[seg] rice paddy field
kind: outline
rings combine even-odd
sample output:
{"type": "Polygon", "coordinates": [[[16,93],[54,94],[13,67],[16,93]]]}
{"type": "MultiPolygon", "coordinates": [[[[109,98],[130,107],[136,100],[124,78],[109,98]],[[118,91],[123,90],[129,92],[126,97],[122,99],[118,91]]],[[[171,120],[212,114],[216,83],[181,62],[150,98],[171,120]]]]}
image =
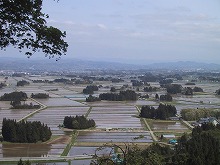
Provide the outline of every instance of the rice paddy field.
{"type": "MultiPolygon", "coordinates": [[[[53,76],[43,76],[39,77],[29,77],[25,80],[30,81],[30,85],[21,87],[16,87],[16,82],[25,79],[21,77],[8,78],[7,83],[7,87],[0,89],[0,97],[5,93],[9,93],[17,90],[26,92],[29,97],[33,93],[45,93],[49,94],[49,98],[45,99],[28,100],[27,103],[34,102],[34,104],[40,104],[43,108],[40,110],[35,112],[36,109],[11,109],[10,101],[0,101],[0,127],[2,127],[2,122],[3,118],[14,119],[19,120],[27,116],[27,121],[40,121],[50,127],[52,132],[52,139],[46,143],[26,144],[14,144],[6,142],[0,143],[0,158],[11,157],[46,157],[55,156],[59,157],[63,153],[67,146],[67,145],[71,143],[71,147],[67,155],[68,156],[92,155],[96,152],[97,148],[107,143],[114,143],[118,144],[129,143],[133,143],[143,145],[149,144],[153,142],[152,132],[158,135],[165,133],[182,135],[182,133],[191,131],[184,124],[179,121],[173,121],[147,120],[138,118],[139,112],[136,106],[148,105],[156,107],[161,103],[154,99],[156,93],[161,94],[165,94],[164,89],[160,91],[147,93],[142,91],[145,94],[149,94],[150,98],[149,99],[133,101],[109,101],[85,102],[85,100],[88,95],[84,95],[82,92],[87,85],[68,85],[60,83],[49,84],[45,83],[32,83],[31,80],[53,80],[59,77],[53,76]],[[89,119],[93,119],[96,123],[96,127],[91,129],[78,131],[78,135],[73,141],[72,136],[72,130],[62,129],[63,120],[65,116],[75,116],[77,115],[84,115],[89,119]]],[[[173,102],[170,103],[177,108],[178,114],[183,109],[192,108],[209,108],[220,109],[220,97],[215,96],[214,92],[219,88],[219,84],[202,83],[198,83],[198,86],[204,89],[204,93],[196,93],[193,96],[173,95],[173,102]]],[[[132,85],[127,78],[126,81],[118,83],[104,82],[94,82],[98,85],[102,85],[99,91],[95,92],[94,96],[98,96],[101,93],[110,91],[110,88],[106,88],[106,86],[119,88],[127,84],[132,85]]],[[[75,165],[88,164],[92,160],[88,159],[89,160],[74,160],[70,163],[75,165]]],[[[112,148],[107,148],[98,154],[106,154],[110,152],[112,148]]],[[[67,165],[67,162],[59,162],[55,165],[67,165]]],[[[159,83],[151,83],[152,86],[160,87],[159,83]]],[[[4,81],[4,78],[0,76],[0,82],[4,81]]],[[[185,81],[182,81],[181,84],[185,87],[185,81]]],[[[46,163],[49,165],[54,163],[46,163]]]]}

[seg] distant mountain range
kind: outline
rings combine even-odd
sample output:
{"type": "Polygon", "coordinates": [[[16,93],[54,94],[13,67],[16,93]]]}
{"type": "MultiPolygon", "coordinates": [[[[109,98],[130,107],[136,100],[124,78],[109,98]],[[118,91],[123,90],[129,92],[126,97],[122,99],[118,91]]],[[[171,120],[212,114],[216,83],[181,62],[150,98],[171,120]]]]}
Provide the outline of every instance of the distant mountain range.
{"type": "Polygon", "coordinates": [[[49,71],[47,72],[56,71],[68,71],[73,72],[71,71],[100,70],[132,70],[143,69],[150,70],[155,69],[176,70],[213,70],[220,71],[220,65],[218,64],[212,64],[202,63],[187,61],[173,62],[161,63],[157,63],[145,65],[140,65],[128,64],[113,62],[91,61],[75,59],[62,59],[57,61],[54,59],[46,59],[48,58],[38,60],[36,59],[28,59],[12,58],[0,57],[0,70],[6,70],[27,71],[33,70],[40,71],[49,71]]]}

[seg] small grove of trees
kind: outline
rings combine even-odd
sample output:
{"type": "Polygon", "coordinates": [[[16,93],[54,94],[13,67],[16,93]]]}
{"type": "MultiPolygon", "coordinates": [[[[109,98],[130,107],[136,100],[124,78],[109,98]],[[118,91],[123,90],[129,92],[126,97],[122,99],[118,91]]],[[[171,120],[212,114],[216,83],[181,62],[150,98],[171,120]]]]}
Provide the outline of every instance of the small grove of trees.
{"type": "Polygon", "coordinates": [[[160,95],[160,101],[167,101],[171,102],[172,100],[172,96],[170,94],[166,94],[164,95],[160,95]]]}
{"type": "Polygon", "coordinates": [[[175,106],[164,104],[159,104],[158,108],[155,108],[151,106],[145,105],[147,106],[142,106],[141,111],[139,116],[145,118],[155,119],[166,120],[170,117],[176,116],[175,115],[177,112],[175,106]]]}
{"type": "Polygon", "coordinates": [[[4,87],[5,86],[7,85],[4,83],[0,83],[0,89],[4,87]]]}
{"type": "Polygon", "coordinates": [[[4,118],[2,124],[2,134],[4,141],[12,142],[25,143],[35,143],[39,141],[45,142],[46,141],[50,139],[52,134],[50,128],[46,125],[42,124],[40,121],[28,122],[23,121],[19,122],[16,122],[16,120],[13,120],[4,118]]]}
{"type": "Polygon", "coordinates": [[[86,102],[91,102],[100,101],[102,100],[98,97],[94,97],[96,96],[88,95],[90,96],[86,98],[86,102]]]}
{"type": "Polygon", "coordinates": [[[199,87],[194,87],[193,90],[193,92],[203,92],[203,89],[199,87]]]}
{"type": "Polygon", "coordinates": [[[31,97],[32,98],[38,98],[42,99],[49,98],[49,94],[44,93],[40,93],[34,94],[32,92],[31,97]]]}
{"type": "Polygon", "coordinates": [[[166,85],[165,88],[166,88],[168,93],[173,94],[181,93],[183,88],[180,84],[168,84],[170,85],[166,85]]]}
{"type": "Polygon", "coordinates": [[[89,85],[91,86],[87,86],[84,90],[83,88],[83,93],[86,94],[92,94],[95,92],[93,91],[98,91],[98,86],[94,85],[89,85]]]}
{"type": "Polygon", "coordinates": [[[25,80],[22,80],[17,82],[17,86],[23,86],[31,84],[29,82],[25,80]]]}
{"type": "Polygon", "coordinates": [[[182,94],[187,95],[193,95],[193,89],[189,87],[185,87],[184,89],[183,87],[182,94]]]}
{"type": "Polygon", "coordinates": [[[129,90],[125,90],[127,91],[120,91],[120,93],[119,94],[113,93],[103,93],[99,95],[99,98],[102,100],[117,101],[126,101],[130,100],[133,101],[137,100],[138,96],[135,92],[136,91],[129,90]]]}
{"type": "Polygon", "coordinates": [[[200,118],[204,118],[212,116],[212,117],[216,117],[217,119],[220,118],[220,111],[215,109],[207,109],[203,108],[205,109],[182,109],[180,113],[183,119],[189,121],[195,120],[199,120],[200,118]]]}
{"type": "Polygon", "coordinates": [[[6,93],[2,96],[0,97],[0,101],[17,101],[17,100],[21,101],[25,101],[27,98],[27,94],[21,91],[20,92],[16,92],[6,93]]]}
{"type": "Polygon", "coordinates": [[[85,129],[93,127],[95,127],[95,125],[96,125],[94,120],[92,119],[88,119],[84,116],[65,116],[63,123],[63,124],[65,128],[74,129],[85,129]]]}
{"type": "Polygon", "coordinates": [[[160,77],[152,74],[153,73],[147,73],[143,76],[139,76],[138,78],[144,82],[154,82],[159,81],[160,77]]]}
{"type": "Polygon", "coordinates": [[[131,80],[132,84],[132,86],[139,87],[144,85],[145,84],[141,81],[135,80],[131,80]]]}
{"type": "Polygon", "coordinates": [[[150,98],[149,97],[149,96],[150,95],[147,94],[139,96],[139,98],[146,99],[150,98]]]}
{"type": "Polygon", "coordinates": [[[218,89],[217,91],[216,89],[216,93],[215,91],[216,95],[220,95],[220,89],[218,89]]]}

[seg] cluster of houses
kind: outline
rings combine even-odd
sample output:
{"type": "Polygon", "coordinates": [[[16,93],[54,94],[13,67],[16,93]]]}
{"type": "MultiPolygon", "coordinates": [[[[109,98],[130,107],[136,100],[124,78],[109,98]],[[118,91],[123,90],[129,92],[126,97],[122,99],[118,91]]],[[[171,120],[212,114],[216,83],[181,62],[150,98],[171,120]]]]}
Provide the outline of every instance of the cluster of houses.
{"type": "Polygon", "coordinates": [[[191,124],[194,126],[201,126],[202,124],[206,124],[211,123],[216,126],[218,124],[220,124],[220,122],[214,117],[208,117],[204,118],[201,118],[197,121],[191,124]]]}

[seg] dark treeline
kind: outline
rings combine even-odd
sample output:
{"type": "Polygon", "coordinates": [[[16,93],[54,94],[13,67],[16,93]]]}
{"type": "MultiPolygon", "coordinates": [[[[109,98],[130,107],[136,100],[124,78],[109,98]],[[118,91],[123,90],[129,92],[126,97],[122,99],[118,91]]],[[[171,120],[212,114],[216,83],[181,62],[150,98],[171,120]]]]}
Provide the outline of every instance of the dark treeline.
{"type": "Polygon", "coordinates": [[[23,103],[22,105],[21,102],[22,101],[16,100],[15,101],[11,101],[10,105],[11,105],[13,109],[39,109],[40,107],[40,105],[33,105],[33,103],[27,104],[23,103]]]}
{"type": "Polygon", "coordinates": [[[165,120],[169,118],[170,117],[174,117],[177,112],[175,106],[163,104],[160,104],[157,109],[153,107],[146,105],[147,106],[142,106],[140,115],[138,116],[146,118],[155,119],[165,120]]]}
{"type": "Polygon", "coordinates": [[[98,86],[94,85],[89,85],[91,86],[87,86],[84,90],[83,88],[83,93],[86,94],[92,94],[95,92],[93,91],[98,91],[98,86]]]}
{"type": "Polygon", "coordinates": [[[59,83],[68,83],[72,82],[68,79],[62,78],[58,78],[60,79],[54,79],[54,81],[52,82],[59,83]]]}
{"type": "Polygon", "coordinates": [[[218,91],[217,89],[215,93],[218,95],[220,95],[220,89],[218,89],[218,91]]]}
{"type": "Polygon", "coordinates": [[[91,102],[100,101],[102,100],[98,97],[94,97],[96,96],[88,95],[90,96],[86,98],[86,102],[91,102]]]}
{"type": "Polygon", "coordinates": [[[20,122],[16,122],[16,120],[13,120],[4,118],[3,120],[2,127],[2,134],[4,141],[12,142],[25,143],[35,143],[39,141],[45,142],[45,141],[49,140],[52,134],[50,128],[46,125],[45,125],[38,121],[30,122],[26,122],[22,121],[20,122]]]}
{"type": "Polygon", "coordinates": [[[22,86],[31,84],[29,82],[25,80],[22,80],[17,82],[17,86],[22,86]]]}
{"type": "Polygon", "coordinates": [[[22,92],[18,92],[6,93],[2,96],[0,97],[0,101],[17,101],[15,100],[24,101],[27,99],[27,94],[21,91],[22,92]]]}
{"type": "Polygon", "coordinates": [[[193,82],[188,82],[184,85],[195,85],[195,83],[193,82]]]}
{"type": "Polygon", "coordinates": [[[193,92],[203,92],[203,89],[199,87],[194,87],[193,90],[193,92]]]}
{"type": "Polygon", "coordinates": [[[95,125],[96,125],[94,120],[92,119],[87,120],[89,119],[87,119],[83,116],[66,116],[64,119],[63,124],[65,128],[74,129],[86,129],[88,128],[95,127],[95,125]]]}
{"type": "Polygon", "coordinates": [[[173,83],[173,80],[171,79],[164,79],[160,81],[159,80],[159,84],[169,84],[173,83]]]}
{"type": "Polygon", "coordinates": [[[53,81],[45,80],[32,80],[33,83],[53,83],[53,81]]]}
{"type": "Polygon", "coordinates": [[[124,80],[120,78],[113,78],[111,79],[112,83],[115,83],[124,82],[124,80]]]}
{"type": "Polygon", "coordinates": [[[99,98],[102,100],[117,101],[129,101],[129,100],[133,101],[137,100],[138,96],[134,91],[130,90],[125,90],[127,91],[120,91],[120,93],[119,94],[115,93],[103,93],[99,95],[99,98]]]}
{"type": "Polygon", "coordinates": [[[146,92],[154,92],[158,90],[158,88],[157,87],[153,87],[149,86],[150,87],[145,87],[144,90],[146,92]]]}
{"type": "Polygon", "coordinates": [[[31,97],[32,98],[41,98],[39,99],[44,98],[42,99],[46,98],[49,98],[49,94],[44,93],[40,93],[34,94],[32,92],[31,97]]]}
{"type": "Polygon", "coordinates": [[[76,84],[92,84],[94,82],[90,80],[78,79],[73,82],[76,84]]]}
{"type": "Polygon", "coordinates": [[[12,77],[21,77],[25,76],[25,73],[14,73],[13,72],[12,77]]]}

